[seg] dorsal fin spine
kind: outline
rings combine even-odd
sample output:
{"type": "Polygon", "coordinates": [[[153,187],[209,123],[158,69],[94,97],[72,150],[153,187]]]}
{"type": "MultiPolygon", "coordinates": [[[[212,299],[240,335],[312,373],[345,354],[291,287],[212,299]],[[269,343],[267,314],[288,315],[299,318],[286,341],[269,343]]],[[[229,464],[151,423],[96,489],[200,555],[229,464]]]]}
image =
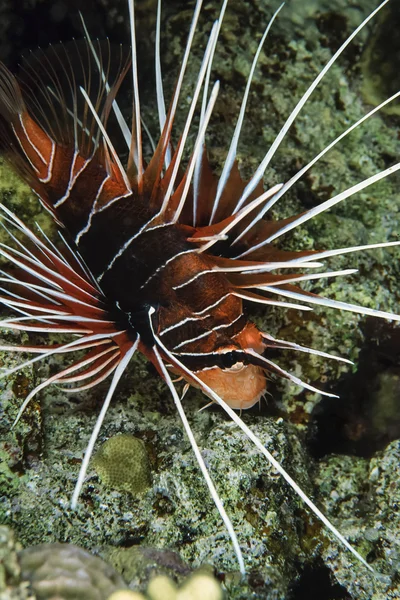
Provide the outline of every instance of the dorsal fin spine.
{"type": "Polygon", "coordinates": [[[25,155],[37,173],[38,179],[42,182],[50,181],[51,175],[51,170],[55,152],[55,143],[45,131],[31,118],[26,110],[20,115],[17,123],[12,125],[14,133],[25,155]]]}

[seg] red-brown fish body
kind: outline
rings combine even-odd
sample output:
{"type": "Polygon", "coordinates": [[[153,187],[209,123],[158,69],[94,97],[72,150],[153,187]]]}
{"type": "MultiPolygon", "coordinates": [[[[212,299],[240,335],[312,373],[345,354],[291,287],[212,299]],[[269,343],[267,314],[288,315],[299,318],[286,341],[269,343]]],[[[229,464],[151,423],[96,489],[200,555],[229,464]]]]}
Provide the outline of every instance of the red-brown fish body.
{"type": "Polygon", "coordinates": [[[110,161],[101,147],[90,154],[83,154],[79,148],[55,140],[30,116],[17,82],[3,67],[3,76],[8,78],[18,102],[6,115],[17,145],[18,166],[24,160],[22,172],[44,205],[74,241],[91,272],[100,285],[113,317],[140,334],[142,349],[151,360],[151,333],[144,315],[149,306],[156,307],[157,332],[171,351],[175,351],[191,369],[236,408],[246,408],[257,402],[265,390],[265,379],[261,368],[243,364],[229,353],[249,347],[259,350],[265,348],[260,335],[249,344],[244,333],[249,326],[243,313],[242,299],[232,294],[232,286],[224,273],[215,272],[216,266],[212,256],[198,252],[199,244],[192,240],[194,235],[201,235],[201,228],[170,222],[150,207],[154,196],[161,195],[168,179],[168,173],[161,179],[154,181],[154,162],[163,160],[163,153],[155,154],[148,178],[145,171],[142,192],[123,177],[117,165],[110,161]]]}

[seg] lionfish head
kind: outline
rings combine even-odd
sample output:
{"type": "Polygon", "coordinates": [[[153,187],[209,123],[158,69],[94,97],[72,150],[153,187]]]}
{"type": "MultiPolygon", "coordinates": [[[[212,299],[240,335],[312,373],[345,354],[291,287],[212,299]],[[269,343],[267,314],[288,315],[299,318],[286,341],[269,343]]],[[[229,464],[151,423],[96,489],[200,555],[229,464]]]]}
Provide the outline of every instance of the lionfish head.
{"type": "Polygon", "coordinates": [[[206,368],[196,373],[199,379],[217,394],[232,408],[238,410],[244,410],[250,408],[260,401],[267,389],[265,373],[261,367],[250,363],[255,358],[251,352],[262,354],[266,346],[261,333],[254,324],[248,322],[245,327],[235,339],[237,346],[229,345],[221,348],[217,351],[222,365],[206,368]]]}

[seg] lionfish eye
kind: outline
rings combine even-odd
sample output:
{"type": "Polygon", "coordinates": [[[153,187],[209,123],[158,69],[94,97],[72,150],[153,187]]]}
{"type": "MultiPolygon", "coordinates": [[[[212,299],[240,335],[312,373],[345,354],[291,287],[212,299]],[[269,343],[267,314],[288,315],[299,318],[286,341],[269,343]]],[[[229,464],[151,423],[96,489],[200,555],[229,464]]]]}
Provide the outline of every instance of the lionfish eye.
{"type": "Polygon", "coordinates": [[[223,371],[232,371],[232,372],[241,370],[244,366],[244,363],[238,360],[238,351],[230,351],[221,355],[222,365],[221,367],[223,371]]]}
{"type": "Polygon", "coordinates": [[[223,368],[223,371],[228,372],[240,372],[244,367],[245,366],[243,362],[237,361],[231,366],[227,368],[223,368]]]}

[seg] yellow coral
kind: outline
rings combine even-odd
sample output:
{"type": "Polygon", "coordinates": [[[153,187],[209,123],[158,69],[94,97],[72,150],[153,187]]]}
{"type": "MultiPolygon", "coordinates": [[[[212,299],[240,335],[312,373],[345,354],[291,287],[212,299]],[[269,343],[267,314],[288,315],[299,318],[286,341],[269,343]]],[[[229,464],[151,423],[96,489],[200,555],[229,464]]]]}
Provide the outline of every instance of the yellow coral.
{"type": "Polygon", "coordinates": [[[223,593],[219,584],[212,576],[205,573],[197,573],[188,578],[183,585],[178,589],[174,582],[168,577],[164,575],[155,576],[150,582],[147,588],[145,596],[137,592],[125,590],[114,592],[107,600],[223,600],[223,593]]]}
{"type": "Polygon", "coordinates": [[[223,592],[218,582],[210,575],[203,573],[198,573],[189,578],[181,588],[177,589],[173,582],[166,576],[157,576],[150,582],[147,590],[147,594],[150,600],[223,600],[223,592]]]}
{"type": "Polygon", "coordinates": [[[147,594],[151,600],[177,600],[177,589],[175,585],[169,577],[162,575],[153,578],[150,582],[147,589],[147,594]]]}
{"type": "Polygon", "coordinates": [[[223,596],[222,590],[218,582],[214,578],[206,574],[200,573],[190,577],[178,592],[175,600],[222,600],[223,596]]]}
{"type": "Polygon", "coordinates": [[[108,599],[109,600],[146,600],[144,596],[140,593],[127,590],[121,590],[113,593],[108,599]]]}

